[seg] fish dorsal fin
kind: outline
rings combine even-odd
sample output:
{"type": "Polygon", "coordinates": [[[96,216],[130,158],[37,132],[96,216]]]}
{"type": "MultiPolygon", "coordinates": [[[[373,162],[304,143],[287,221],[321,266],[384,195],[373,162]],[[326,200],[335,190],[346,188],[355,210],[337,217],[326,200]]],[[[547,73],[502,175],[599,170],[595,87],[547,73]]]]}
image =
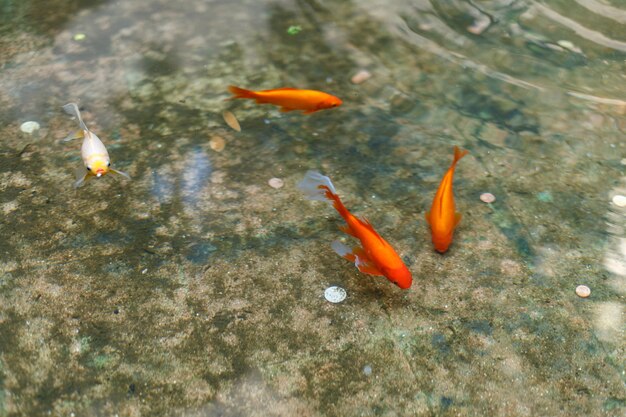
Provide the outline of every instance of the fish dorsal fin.
{"type": "Polygon", "coordinates": [[[266,90],[261,90],[261,92],[265,92],[282,91],[293,90],[297,90],[296,88],[290,87],[283,87],[281,88],[272,89],[266,90]]]}
{"type": "Polygon", "coordinates": [[[454,227],[456,227],[460,222],[462,218],[462,214],[458,212],[456,212],[455,215],[455,222],[454,227]]]}
{"type": "Polygon", "coordinates": [[[386,243],[380,235],[376,231],[368,220],[364,218],[361,218],[357,217],[358,220],[361,225],[375,235],[381,242],[386,243]]]}
{"type": "Polygon", "coordinates": [[[369,230],[375,233],[376,233],[373,227],[370,222],[366,218],[358,217],[357,218],[359,222],[359,223],[369,230]]]}

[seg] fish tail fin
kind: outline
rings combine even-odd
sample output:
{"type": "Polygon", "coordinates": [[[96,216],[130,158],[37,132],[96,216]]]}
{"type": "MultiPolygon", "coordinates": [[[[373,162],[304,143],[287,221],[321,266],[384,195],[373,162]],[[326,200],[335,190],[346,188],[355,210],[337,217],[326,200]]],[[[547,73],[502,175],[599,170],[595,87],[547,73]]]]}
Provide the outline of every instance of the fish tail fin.
{"type": "Polygon", "coordinates": [[[469,153],[469,151],[467,150],[461,150],[458,146],[454,146],[454,157],[453,161],[452,166],[455,166],[459,160],[469,153]]]}
{"type": "Polygon", "coordinates": [[[237,99],[241,98],[250,99],[258,99],[257,95],[254,91],[248,90],[232,85],[231,84],[228,88],[228,89],[233,95],[234,96],[230,98],[232,99],[237,99]]]}
{"type": "Polygon", "coordinates": [[[315,171],[308,171],[305,175],[304,179],[298,184],[298,188],[305,194],[306,198],[310,200],[325,201],[333,205],[333,206],[344,219],[349,214],[348,211],[341,201],[329,177],[323,175],[315,171]]]}
{"type": "Polygon", "coordinates": [[[83,121],[78,107],[77,104],[72,102],[67,104],[63,106],[64,111],[69,114],[75,117],[76,117],[79,122],[80,127],[83,131],[87,131],[89,130],[83,121]]]}
{"type": "Polygon", "coordinates": [[[323,175],[316,171],[309,170],[305,175],[302,181],[297,186],[300,191],[304,193],[307,199],[319,201],[330,201],[327,195],[327,191],[332,192],[330,193],[335,195],[336,191],[329,177],[323,175]]]}

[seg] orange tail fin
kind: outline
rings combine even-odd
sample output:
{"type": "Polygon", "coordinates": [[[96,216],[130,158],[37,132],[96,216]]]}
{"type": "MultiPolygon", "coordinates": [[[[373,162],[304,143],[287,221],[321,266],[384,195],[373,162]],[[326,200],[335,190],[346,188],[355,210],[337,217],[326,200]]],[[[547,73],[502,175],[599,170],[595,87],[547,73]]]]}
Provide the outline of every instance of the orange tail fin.
{"type": "Polygon", "coordinates": [[[231,85],[227,88],[233,95],[234,96],[230,99],[237,99],[241,98],[250,99],[256,99],[257,97],[256,93],[254,91],[248,90],[234,86],[235,85],[231,85]]]}
{"type": "Polygon", "coordinates": [[[349,213],[347,209],[343,204],[340,199],[338,195],[334,193],[325,185],[321,185],[317,187],[324,190],[325,190],[325,195],[328,200],[332,201],[333,206],[344,219],[346,219],[349,213]]]}
{"type": "Polygon", "coordinates": [[[454,146],[454,158],[452,164],[452,166],[455,166],[459,160],[469,153],[469,151],[467,150],[461,150],[458,146],[454,146]]]}
{"type": "Polygon", "coordinates": [[[332,204],[334,208],[338,211],[341,216],[345,219],[349,213],[347,209],[341,201],[329,177],[323,175],[315,171],[308,171],[302,181],[298,184],[298,188],[304,193],[307,198],[311,200],[326,201],[332,204]]]}

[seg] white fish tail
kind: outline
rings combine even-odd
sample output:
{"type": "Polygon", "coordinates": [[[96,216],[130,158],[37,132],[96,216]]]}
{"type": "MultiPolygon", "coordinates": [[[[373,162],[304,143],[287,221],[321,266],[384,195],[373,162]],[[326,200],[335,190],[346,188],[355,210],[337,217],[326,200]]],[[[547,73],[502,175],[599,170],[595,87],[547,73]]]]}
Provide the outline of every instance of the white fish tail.
{"type": "Polygon", "coordinates": [[[315,171],[308,171],[305,175],[304,179],[297,185],[298,189],[304,193],[306,198],[310,200],[326,201],[332,204],[333,202],[326,197],[325,190],[319,188],[320,185],[326,186],[333,194],[337,193],[329,177],[323,175],[315,171]]]}
{"type": "Polygon", "coordinates": [[[76,103],[69,103],[65,105],[64,104],[63,108],[65,112],[75,117],[76,117],[79,122],[80,128],[85,131],[89,131],[82,119],[80,112],[76,103]]]}

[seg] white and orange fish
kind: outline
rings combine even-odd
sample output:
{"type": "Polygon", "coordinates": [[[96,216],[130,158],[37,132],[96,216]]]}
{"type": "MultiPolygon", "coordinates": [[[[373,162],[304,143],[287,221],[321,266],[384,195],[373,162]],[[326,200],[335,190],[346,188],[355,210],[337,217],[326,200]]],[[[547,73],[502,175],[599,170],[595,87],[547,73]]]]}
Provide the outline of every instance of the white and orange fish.
{"type": "Polygon", "coordinates": [[[260,104],[271,104],[280,106],[280,112],[288,112],[296,110],[300,110],[305,114],[310,114],[322,110],[337,107],[342,104],[342,100],[337,97],[321,91],[290,88],[287,87],[260,91],[252,91],[230,85],[228,88],[233,95],[232,99],[244,98],[247,99],[253,99],[260,104]]]}
{"type": "Polygon", "coordinates": [[[72,138],[83,138],[81,153],[85,169],[78,173],[77,180],[74,184],[75,188],[82,186],[86,182],[93,177],[99,178],[110,172],[116,173],[130,179],[130,176],[126,173],[112,168],[109,155],[102,141],[92,132],[87,127],[83,121],[78,106],[74,103],[68,103],[62,107],[67,113],[77,118],[81,129],[72,136],[72,138]]]}
{"type": "Polygon", "coordinates": [[[363,273],[385,277],[402,289],[409,289],[412,283],[412,275],[402,260],[389,243],[378,234],[370,223],[351,214],[341,201],[330,179],[316,171],[308,171],[303,180],[298,184],[298,188],[303,192],[308,199],[328,202],[334,207],[346,222],[346,226],[339,228],[344,232],[358,239],[362,246],[349,247],[338,241],[334,241],[331,246],[336,253],[351,262],[363,273]]]}
{"type": "Polygon", "coordinates": [[[424,215],[430,226],[432,235],[432,241],[436,251],[443,253],[447,251],[452,241],[454,230],[461,220],[462,216],[460,213],[456,212],[453,189],[453,179],[456,165],[461,158],[470,152],[466,150],[461,151],[456,145],[454,148],[454,158],[452,163],[442,180],[437,191],[432,204],[431,210],[424,215]]]}

